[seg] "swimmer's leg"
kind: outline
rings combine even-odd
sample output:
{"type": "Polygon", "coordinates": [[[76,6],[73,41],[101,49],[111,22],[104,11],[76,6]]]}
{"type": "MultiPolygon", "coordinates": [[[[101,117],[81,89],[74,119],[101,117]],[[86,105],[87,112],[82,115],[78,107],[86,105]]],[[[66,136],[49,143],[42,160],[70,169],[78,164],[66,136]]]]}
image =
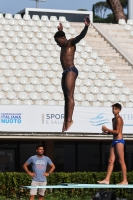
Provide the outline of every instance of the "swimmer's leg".
{"type": "MultiPolygon", "coordinates": [[[[62,76],[61,84],[64,96],[64,97],[64,101],[66,97],[65,96],[66,95],[65,92],[65,76],[66,75],[62,76]]],[[[65,115],[66,111],[66,104],[65,102],[64,109],[64,120],[62,130],[63,133],[65,130],[65,126],[66,116],[65,118],[66,114],[65,115]]]]}
{"type": "Polygon", "coordinates": [[[77,74],[75,72],[71,71],[69,72],[65,75],[64,82],[64,88],[63,88],[65,100],[65,131],[67,131],[73,123],[72,117],[75,103],[74,100],[74,95],[75,83],[77,76],[77,74]]]}
{"type": "Polygon", "coordinates": [[[110,154],[108,162],[107,174],[104,180],[100,181],[96,181],[100,184],[109,184],[110,182],[110,177],[114,167],[115,155],[114,147],[111,145],[110,150],[110,154]]]}
{"type": "Polygon", "coordinates": [[[116,147],[116,152],[118,156],[118,160],[120,164],[122,172],[123,178],[122,182],[118,183],[121,184],[128,184],[127,177],[127,172],[124,156],[124,144],[120,143],[117,143],[115,149],[116,147]]]}

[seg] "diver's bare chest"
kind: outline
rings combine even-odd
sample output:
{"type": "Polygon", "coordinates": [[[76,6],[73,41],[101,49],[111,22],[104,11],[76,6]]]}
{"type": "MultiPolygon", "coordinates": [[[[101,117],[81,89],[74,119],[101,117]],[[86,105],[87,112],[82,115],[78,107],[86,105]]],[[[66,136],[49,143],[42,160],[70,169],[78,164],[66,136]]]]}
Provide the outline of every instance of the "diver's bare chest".
{"type": "Polygon", "coordinates": [[[113,129],[115,129],[116,128],[117,120],[114,119],[113,122],[113,129]]]}
{"type": "Polygon", "coordinates": [[[67,49],[66,50],[62,50],[60,56],[63,57],[64,57],[70,53],[67,49]]]}

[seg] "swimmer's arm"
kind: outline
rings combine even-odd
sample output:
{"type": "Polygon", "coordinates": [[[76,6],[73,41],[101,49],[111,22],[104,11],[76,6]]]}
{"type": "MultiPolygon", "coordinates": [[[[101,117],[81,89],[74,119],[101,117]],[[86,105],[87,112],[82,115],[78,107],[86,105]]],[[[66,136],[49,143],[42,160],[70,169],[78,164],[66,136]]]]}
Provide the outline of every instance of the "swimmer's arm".
{"type": "Polygon", "coordinates": [[[71,40],[71,44],[73,45],[77,44],[80,40],[84,38],[88,30],[88,25],[85,25],[85,26],[81,33],[76,37],[71,40]]]}
{"type": "Polygon", "coordinates": [[[57,27],[58,31],[63,31],[63,27],[62,23],[59,23],[59,26],[57,27]]]}
{"type": "Polygon", "coordinates": [[[103,131],[106,131],[114,135],[118,135],[120,133],[121,127],[122,126],[121,123],[121,119],[119,117],[117,120],[116,130],[112,130],[107,128],[108,127],[103,127],[103,131]]]}
{"type": "Polygon", "coordinates": [[[119,133],[119,131],[117,130],[112,130],[107,128],[108,134],[118,135],[119,133]]]}
{"type": "Polygon", "coordinates": [[[87,32],[88,28],[89,27],[91,22],[90,21],[90,17],[88,16],[87,15],[84,19],[85,27],[84,28],[80,34],[81,35],[79,35],[73,39],[71,40],[71,44],[74,45],[80,41],[80,40],[84,38],[87,32]]]}

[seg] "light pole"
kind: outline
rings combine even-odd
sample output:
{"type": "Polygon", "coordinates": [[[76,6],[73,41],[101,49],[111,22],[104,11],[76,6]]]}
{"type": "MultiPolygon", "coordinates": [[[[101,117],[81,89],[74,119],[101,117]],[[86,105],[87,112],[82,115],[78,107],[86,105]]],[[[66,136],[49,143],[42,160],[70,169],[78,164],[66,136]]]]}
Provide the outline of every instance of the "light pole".
{"type": "Polygon", "coordinates": [[[133,0],[128,0],[128,19],[132,19],[133,21],[133,0]]]}
{"type": "Polygon", "coordinates": [[[39,2],[45,2],[47,0],[35,0],[36,2],[36,8],[40,7],[39,6],[39,2]]]}

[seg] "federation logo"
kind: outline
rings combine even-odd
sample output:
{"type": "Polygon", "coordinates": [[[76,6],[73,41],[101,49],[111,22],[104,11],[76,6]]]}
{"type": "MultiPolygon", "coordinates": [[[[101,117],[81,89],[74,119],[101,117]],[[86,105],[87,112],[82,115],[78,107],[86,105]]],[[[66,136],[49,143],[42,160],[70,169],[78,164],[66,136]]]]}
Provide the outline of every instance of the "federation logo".
{"type": "Polygon", "coordinates": [[[21,124],[22,122],[22,118],[21,113],[1,113],[0,116],[1,119],[0,120],[1,123],[8,124],[21,124]]]}

